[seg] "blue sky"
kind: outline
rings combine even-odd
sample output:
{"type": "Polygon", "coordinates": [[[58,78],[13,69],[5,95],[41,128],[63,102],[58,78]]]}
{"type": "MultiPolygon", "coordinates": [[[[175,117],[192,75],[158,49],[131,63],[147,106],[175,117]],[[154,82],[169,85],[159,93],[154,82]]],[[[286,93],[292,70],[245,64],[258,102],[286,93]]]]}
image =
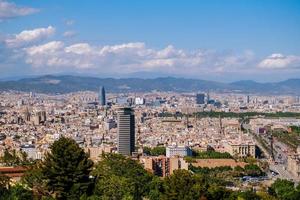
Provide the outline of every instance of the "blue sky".
{"type": "Polygon", "coordinates": [[[140,1],[136,0],[126,1],[76,1],[68,0],[34,1],[25,0],[11,1],[0,0],[0,72],[2,77],[49,73],[82,74],[106,77],[111,76],[121,77],[134,76],[163,76],[167,75],[216,80],[231,81],[245,79],[251,79],[261,81],[276,81],[291,78],[299,78],[300,72],[300,0],[219,0],[177,1],[166,0],[162,1],[140,1]]]}

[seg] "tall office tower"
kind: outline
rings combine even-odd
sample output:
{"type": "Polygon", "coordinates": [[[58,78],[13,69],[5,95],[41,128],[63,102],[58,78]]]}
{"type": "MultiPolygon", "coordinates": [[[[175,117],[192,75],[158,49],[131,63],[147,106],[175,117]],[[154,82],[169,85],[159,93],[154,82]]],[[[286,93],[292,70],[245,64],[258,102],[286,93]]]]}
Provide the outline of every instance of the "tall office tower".
{"type": "Polygon", "coordinates": [[[207,92],[207,103],[209,103],[210,99],[209,89],[207,92]]]}
{"type": "Polygon", "coordinates": [[[199,104],[204,104],[205,102],[205,94],[201,93],[200,93],[196,95],[196,103],[199,104]]]}
{"type": "Polygon", "coordinates": [[[249,105],[250,101],[250,96],[248,94],[247,98],[247,102],[249,105]]]}
{"type": "Polygon", "coordinates": [[[134,111],[129,107],[123,107],[118,109],[117,113],[118,117],[118,125],[117,123],[118,129],[118,153],[129,156],[130,155],[134,152],[135,148],[135,122],[134,111]]]}
{"type": "Polygon", "coordinates": [[[106,100],[105,89],[102,85],[102,87],[100,87],[99,94],[99,99],[100,105],[105,106],[106,104],[106,100]]]}

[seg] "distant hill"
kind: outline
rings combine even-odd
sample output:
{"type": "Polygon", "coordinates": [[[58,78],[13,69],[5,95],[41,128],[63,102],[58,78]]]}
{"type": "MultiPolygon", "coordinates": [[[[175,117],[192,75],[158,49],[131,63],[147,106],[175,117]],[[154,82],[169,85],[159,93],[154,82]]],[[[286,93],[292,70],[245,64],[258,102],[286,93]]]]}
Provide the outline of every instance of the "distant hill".
{"type": "Polygon", "coordinates": [[[241,92],[273,94],[300,94],[300,79],[290,79],[285,81],[273,83],[260,83],[253,81],[241,81],[230,83],[224,83],[212,81],[193,79],[178,78],[168,77],[148,79],[132,78],[123,78],[119,79],[109,78],[84,77],[65,75],[57,76],[49,75],[37,77],[20,79],[21,80],[0,81],[0,91],[16,90],[19,91],[30,91],[46,93],[64,93],[87,90],[96,91],[98,90],[100,85],[102,85],[110,92],[149,92],[154,90],[163,91],[189,92],[196,91],[205,91],[209,90],[213,91],[232,92],[241,92]]]}

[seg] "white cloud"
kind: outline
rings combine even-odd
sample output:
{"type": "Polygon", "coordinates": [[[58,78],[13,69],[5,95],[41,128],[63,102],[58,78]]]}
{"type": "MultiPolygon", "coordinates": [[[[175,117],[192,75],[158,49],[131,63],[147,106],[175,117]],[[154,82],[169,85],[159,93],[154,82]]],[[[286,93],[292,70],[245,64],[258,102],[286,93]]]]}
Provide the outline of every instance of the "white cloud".
{"type": "Polygon", "coordinates": [[[111,54],[128,53],[140,53],[145,49],[145,45],[146,44],[137,42],[138,43],[128,43],[124,44],[116,45],[109,46],[109,45],[103,47],[100,52],[101,55],[111,54]]]}
{"type": "Polygon", "coordinates": [[[76,35],[76,32],[74,31],[67,31],[63,33],[63,36],[66,37],[72,37],[76,35]]]}
{"type": "Polygon", "coordinates": [[[38,45],[27,48],[24,49],[28,55],[48,54],[55,53],[61,49],[64,45],[64,43],[60,41],[53,41],[42,45],[38,45]]]}
{"type": "Polygon", "coordinates": [[[2,0],[0,0],[0,21],[3,20],[11,18],[15,18],[16,17],[29,15],[34,13],[38,12],[38,9],[28,7],[20,6],[19,6],[14,3],[2,0]]]}
{"type": "Polygon", "coordinates": [[[48,28],[39,28],[31,30],[25,30],[5,40],[6,45],[11,48],[19,47],[30,44],[30,43],[42,40],[47,38],[55,33],[55,28],[51,26],[46,27],[48,28]]]}
{"type": "Polygon", "coordinates": [[[86,54],[93,53],[93,50],[91,46],[87,43],[79,43],[66,47],[64,51],[67,53],[82,54],[86,54]]]}
{"type": "Polygon", "coordinates": [[[266,69],[285,69],[298,67],[300,62],[300,57],[291,55],[287,56],[280,54],[274,54],[259,62],[253,52],[248,50],[242,52],[205,50],[198,49],[194,50],[187,50],[179,49],[171,45],[159,49],[147,47],[144,42],[135,42],[112,45],[96,45],[88,43],[72,43],[60,41],[51,41],[40,45],[41,41],[48,38],[55,33],[55,27],[49,26],[46,28],[39,28],[31,30],[25,30],[15,35],[4,38],[4,45],[1,50],[10,56],[11,59],[19,60],[26,63],[36,72],[42,72],[49,73],[63,70],[73,72],[90,72],[112,74],[116,73],[121,74],[125,74],[143,71],[176,74],[184,76],[195,76],[200,75],[202,76],[216,74],[251,73],[262,71],[266,69]]]}
{"type": "Polygon", "coordinates": [[[266,69],[278,69],[295,68],[300,68],[300,56],[290,55],[286,56],[282,54],[278,53],[274,53],[276,54],[272,54],[263,60],[258,64],[258,67],[266,69]]]}
{"type": "Polygon", "coordinates": [[[155,49],[146,47],[145,43],[137,42],[114,45],[99,46],[86,43],[79,43],[67,45],[60,41],[53,41],[46,44],[25,48],[25,61],[40,70],[62,69],[77,70],[90,70],[96,73],[102,72],[109,73],[131,73],[141,71],[156,71],[168,73],[169,72],[185,75],[196,75],[194,74],[221,72],[220,69],[228,71],[239,69],[241,65],[246,65],[253,60],[250,52],[244,52],[238,55],[233,53],[202,50],[198,50],[190,51],[178,49],[170,45],[162,49],[155,49]]]}

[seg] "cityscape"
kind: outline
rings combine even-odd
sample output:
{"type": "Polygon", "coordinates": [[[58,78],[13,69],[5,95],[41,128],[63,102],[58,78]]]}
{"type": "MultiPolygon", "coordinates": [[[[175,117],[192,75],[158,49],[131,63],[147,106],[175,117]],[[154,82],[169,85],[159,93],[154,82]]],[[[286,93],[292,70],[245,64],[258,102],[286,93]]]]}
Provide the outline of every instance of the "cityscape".
{"type": "MultiPolygon", "coordinates": [[[[146,7],[151,10],[158,4],[162,10],[168,4],[156,2],[139,3],[135,1],[123,3],[101,1],[88,6],[83,3],[69,3],[24,1],[16,2],[0,0],[0,40],[0,200],[13,199],[19,200],[23,199],[122,200],[253,200],[300,200],[300,57],[296,55],[273,54],[262,60],[247,50],[244,56],[210,50],[197,50],[177,49],[171,45],[161,49],[146,47],[144,43],[130,43],[115,45],[94,46],[100,41],[109,43],[120,40],[115,20],[124,22],[132,17],[129,12],[141,13],[134,8],[139,8],[146,13],[141,17],[152,26],[146,7]],[[115,19],[108,19],[112,24],[103,29],[102,39],[97,39],[94,35],[80,43],[77,31],[96,22],[90,21],[81,21],[80,17],[105,16],[112,11],[95,12],[93,6],[100,9],[115,8],[122,14],[115,19]],[[58,16],[53,16],[53,24],[57,17],[62,25],[26,30],[16,33],[20,24],[26,22],[22,27],[29,23],[39,24],[49,16],[43,9],[47,8],[58,11],[58,16]],[[48,40],[60,29],[66,29],[60,42],[58,36],[52,41],[48,40]],[[74,9],[79,11],[82,4],[82,14],[73,16],[76,20],[67,19],[74,9]],[[45,18],[38,21],[38,15],[45,18]]],[[[198,9],[204,7],[217,9],[216,3],[223,8],[235,8],[241,12],[248,4],[250,11],[257,11],[260,17],[260,8],[271,8],[275,11],[266,15],[272,23],[275,16],[284,16],[292,23],[280,26],[290,28],[290,33],[283,34],[284,42],[265,50],[287,51],[291,54],[299,53],[299,38],[300,32],[299,19],[300,4],[293,0],[266,2],[229,1],[229,5],[217,1],[209,2],[204,0],[199,3],[189,2],[198,9]]],[[[189,16],[189,11],[194,12],[193,6],[177,2],[169,8],[173,11],[179,11],[178,5],[187,10],[184,16],[189,16]]],[[[138,35],[124,28],[124,42],[133,35],[139,39],[138,35]]],[[[169,19],[168,14],[176,16],[171,10],[162,16],[158,8],[157,14],[163,20],[169,19]]],[[[154,41],[164,43],[164,33],[162,28],[162,38],[154,41]]],[[[155,33],[150,31],[150,35],[147,41],[155,38],[155,33]]],[[[177,31],[184,27],[179,19],[177,31]]],[[[153,14],[156,23],[162,23],[153,14]]],[[[178,24],[169,23],[170,29],[178,24]]],[[[244,42],[250,49],[252,44],[244,42]]],[[[245,42],[248,38],[238,37],[245,42]]],[[[200,18],[202,14],[193,14],[200,18]]],[[[215,18],[222,19],[222,14],[215,18]]],[[[254,22],[247,18],[249,24],[254,22]]]]}

